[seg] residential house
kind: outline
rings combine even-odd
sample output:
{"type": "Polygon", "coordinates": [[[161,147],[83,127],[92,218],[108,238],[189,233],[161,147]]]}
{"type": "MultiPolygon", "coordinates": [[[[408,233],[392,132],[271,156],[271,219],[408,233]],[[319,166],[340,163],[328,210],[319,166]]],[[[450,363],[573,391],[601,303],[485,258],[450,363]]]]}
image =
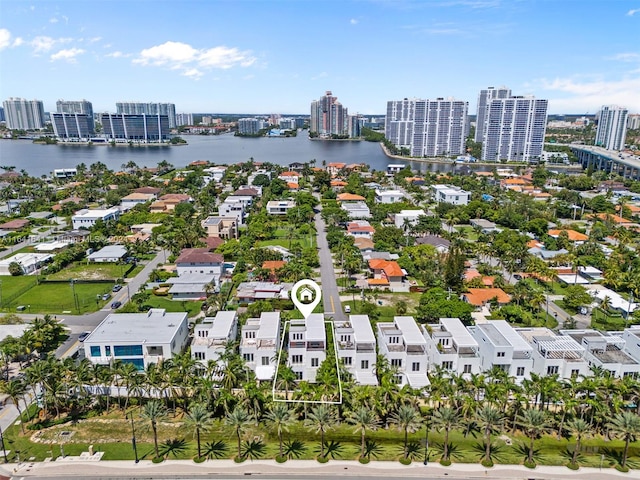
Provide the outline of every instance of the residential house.
{"type": "Polygon", "coordinates": [[[208,293],[215,293],[219,292],[220,278],[212,274],[190,273],[184,273],[177,277],[171,277],[165,282],[171,285],[168,291],[173,301],[180,301],[184,300],[191,301],[205,301],[208,293]]]}
{"type": "Polygon", "coordinates": [[[10,257],[2,259],[0,259],[0,275],[6,276],[11,275],[9,267],[13,263],[17,263],[21,268],[24,275],[28,275],[35,272],[47,263],[53,260],[54,256],[50,254],[28,253],[18,253],[10,257]]]}
{"type": "Polygon", "coordinates": [[[377,377],[375,373],[376,357],[376,340],[368,315],[350,315],[348,321],[343,323],[335,323],[334,339],[336,344],[338,357],[342,362],[348,372],[354,377],[355,383],[362,385],[378,385],[377,377]]]}
{"type": "Polygon", "coordinates": [[[480,360],[480,367],[482,371],[488,371],[495,367],[502,369],[511,377],[515,378],[517,383],[521,383],[525,379],[529,378],[533,367],[533,347],[527,342],[504,320],[493,320],[486,323],[481,323],[468,328],[479,346],[480,360]]]}
{"type": "Polygon", "coordinates": [[[246,211],[245,202],[235,197],[230,196],[225,199],[218,207],[219,217],[223,217],[228,218],[228,217],[235,218],[238,226],[242,226],[245,225],[245,217],[246,211]]]}
{"type": "Polygon", "coordinates": [[[399,190],[383,190],[375,189],[375,199],[376,203],[385,204],[389,204],[396,203],[404,201],[405,195],[399,190]]]}
{"type": "Polygon", "coordinates": [[[394,216],[394,223],[397,228],[405,228],[405,226],[414,226],[417,224],[419,216],[426,216],[425,210],[418,209],[414,210],[402,210],[394,216]]]}
{"type": "Polygon", "coordinates": [[[408,384],[411,388],[420,389],[430,384],[427,374],[428,359],[427,346],[422,327],[418,325],[413,317],[407,316],[395,316],[393,322],[378,322],[376,326],[377,332],[378,351],[389,363],[391,367],[397,369],[396,381],[401,387],[408,384]]]}
{"type": "Polygon", "coordinates": [[[98,325],[84,341],[82,345],[86,358],[93,364],[111,365],[116,361],[125,364],[131,363],[140,371],[144,370],[151,364],[166,361],[183,352],[188,342],[189,329],[186,312],[169,313],[162,309],[151,309],[145,313],[134,313],[110,314],[98,325]]]}
{"type": "Polygon", "coordinates": [[[500,288],[469,288],[467,292],[462,294],[462,299],[468,303],[478,308],[483,307],[495,299],[500,306],[507,304],[511,301],[511,297],[500,288]]]}
{"type": "Polygon", "coordinates": [[[236,292],[236,297],[240,303],[252,303],[255,301],[269,299],[285,299],[289,298],[289,293],[293,285],[294,284],[288,283],[260,282],[243,282],[238,285],[236,292]]]}
{"type": "Polygon", "coordinates": [[[236,311],[218,311],[215,317],[205,317],[202,323],[196,324],[194,328],[193,339],[191,345],[191,357],[206,366],[209,361],[217,362],[219,368],[223,367],[221,357],[225,352],[229,344],[236,340],[237,332],[238,316],[236,311]]]}
{"type": "Polygon", "coordinates": [[[207,237],[221,238],[225,239],[238,238],[237,223],[237,217],[233,216],[226,217],[222,216],[208,216],[201,224],[207,233],[207,237]]]}
{"type": "Polygon", "coordinates": [[[134,192],[122,198],[120,206],[121,206],[122,210],[128,210],[133,208],[138,205],[144,204],[148,202],[151,202],[157,199],[157,195],[149,193],[140,193],[134,192]]]}
{"type": "Polygon", "coordinates": [[[358,220],[356,221],[352,221],[347,224],[347,235],[352,236],[356,239],[363,238],[372,239],[375,232],[374,226],[371,226],[369,222],[365,220],[358,220]]]}
{"type": "Polygon", "coordinates": [[[122,261],[127,255],[127,249],[122,245],[107,245],[101,249],[88,255],[88,261],[98,263],[116,263],[122,261]]]}
{"type": "Polygon", "coordinates": [[[328,163],[326,167],[327,172],[332,176],[335,176],[339,174],[342,170],[346,168],[346,164],[345,163],[337,162],[331,162],[333,163],[328,163]]]}
{"type": "Polygon", "coordinates": [[[286,171],[281,173],[278,177],[281,180],[285,181],[287,184],[292,183],[298,185],[301,174],[297,172],[293,171],[286,171]]]}
{"type": "Polygon", "coordinates": [[[267,202],[267,213],[271,215],[287,215],[288,211],[296,206],[295,201],[291,200],[276,200],[267,202]]]}
{"type": "Polygon", "coordinates": [[[280,345],[280,329],[281,323],[280,312],[262,312],[260,318],[249,318],[242,328],[241,333],[240,353],[245,363],[255,374],[258,380],[269,380],[273,379],[277,367],[278,353],[280,345]]]}
{"type": "Polygon", "coordinates": [[[464,325],[458,318],[441,318],[438,324],[430,324],[422,331],[427,342],[428,366],[429,371],[440,369],[456,375],[462,375],[468,378],[473,374],[481,373],[479,347],[478,343],[464,325]]]}
{"type": "Polygon", "coordinates": [[[387,286],[393,289],[396,289],[403,286],[404,280],[406,273],[395,260],[374,259],[370,259],[368,263],[370,271],[373,275],[373,278],[368,280],[369,286],[387,286]]]}
{"type": "Polygon", "coordinates": [[[106,209],[83,209],[76,212],[72,217],[72,226],[74,230],[85,229],[91,229],[99,219],[103,222],[116,221],[120,218],[121,212],[119,208],[115,207],[113,207],[106,209]]]}
{"type": "Polygon", "coordinates": [[[354,219],[367,218],[371,217],[370,211],[365,201],[365,198],[359,195],[347,193],[337,194],[337,200],[340,204],[341,208],[347,211],[349,218],[354,219]]]}
{"type": "Polygon", "coordinates": [[[438,184],[432,186],[434,200],[438,203],[447,203],[455,205],[466,205],[469,203],[471,194],[468,192],[456,186],[451,186],[438,184]]]}
{"type": "Polygon", "coordinates": [[[207,274],[214,275],[216,285],[219,285],[220,278],[224,273],[224,259],[223,255],[210,252],[207,248],[189,248],[182,250],[176,261],[176,270],[179,276],[187,274],[207,274]]]}
{"type": "Polygon", "coordinates": [[[157,201],[153,202],[150,206],[150,213],[168,213],[173,212],[178,204],[192,202],[193,200],[191,196],[184,194],[167,194],[160,197],[157,201]]]}
{"type": "Polygon", "coordinates": [[[568,241],[572,242],[576,245],[579,245],[583,243],[588,240],[588,236],[579,232],[569,229],[552,229],[548,231],[548,235],[553,238],[559,238],[562,232],[566,232],[568,241]]]}
{"type": "Polygon", "coordinates": [[[16,231],[21,230],[29,225],[30,221],[26,219],[14,219],[0,225],[0,230],[16,231]]]}
{"type": "Polygon", "coordinates": [[[288,364],[294,372],[297,379],[310,382],[315,384],[317,371],[319,367],[326,358],[326,336],[324,314],[311,314],[304,320],[291,320],[289,328],[288,357],[288,364]]]}
{"type": "Polygon", "coordinates": [[[494,222],[489,221],[484,219],[471,219],[470,222],[471,226],[475,228],[484,234],[488,234],[493,232],[497,232],[501,231],[494,222]]]}
{"type": "Polygon", "coordinates": [[[416,245],[431,245],[436,248],[439,253],[448,253],[449,248],[452,243],[448,240],[443,238],[435,235],[424,235],[426,236],[416,238],[416,245]]]}

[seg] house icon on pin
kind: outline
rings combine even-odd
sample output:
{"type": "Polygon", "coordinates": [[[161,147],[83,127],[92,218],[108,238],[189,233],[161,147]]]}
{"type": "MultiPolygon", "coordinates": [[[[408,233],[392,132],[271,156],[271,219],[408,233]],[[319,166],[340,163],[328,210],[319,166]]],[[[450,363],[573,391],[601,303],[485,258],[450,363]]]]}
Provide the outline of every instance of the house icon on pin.
{"type": "Polygon", "coordinates": [[[299,293],[300,300],[307,302],[308,302],[312,301],[314,296],[314,292],[308,288],[304,287],[299,293]]]}

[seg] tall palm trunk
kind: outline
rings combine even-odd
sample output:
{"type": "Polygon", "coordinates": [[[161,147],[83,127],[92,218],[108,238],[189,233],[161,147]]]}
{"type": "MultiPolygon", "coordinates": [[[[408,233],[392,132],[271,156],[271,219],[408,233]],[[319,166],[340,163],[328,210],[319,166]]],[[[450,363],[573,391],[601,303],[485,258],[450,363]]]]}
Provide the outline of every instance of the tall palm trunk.
{"type": "Polygon", "coordinates": [[[449,432],[450,432],[449,428],[445,428],[445,433],[443,449],[443,460],[448,460],[449,456],[449,444],[448,446],[449,432]]]}
{"type": "Polygon", "coordinates": [[[200,430],[201,429],[197,428],[196,429],[197,444],[198,458],[201,458],[201,443],[200,434],[200,430]]]}
{"type": "Polygon", "coordinates": [[[157,426],[155,421],[151,421],[154,439],[154,445],[156,457],[159,457],[159,452],[157,434],[157,426]]]}
{"type": "Polygon", "coordinates": [[[572,464],[576,464],[578,458],[581,445],[581,437],[579,434],[576,438],[576,443],[572,457],[572,464]]]}

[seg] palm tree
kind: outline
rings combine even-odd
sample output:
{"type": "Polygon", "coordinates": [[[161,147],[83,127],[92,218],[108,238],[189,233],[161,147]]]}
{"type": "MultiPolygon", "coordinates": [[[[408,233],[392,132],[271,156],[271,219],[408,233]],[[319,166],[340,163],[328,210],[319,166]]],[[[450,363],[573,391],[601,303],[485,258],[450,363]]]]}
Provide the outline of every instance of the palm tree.
{"type": "Polygon", "coordinates": [[[201,457],[201,440],[200,436],[201,432],[205,433],[209,431],[212,422],[212,418],[210,413],[204,405],[200,404],[194,404],[191,408],[185,420],[186,426],[191,427],[195,430],[195,434],[197,442],[198,459],[201,457]]]}
{"type": "Polygon", "coordinates": [[[576,464],[580,451],[581,445],[581,441],[583,437],[589,434],[592,428],[590,424],[583,419],[576,417],[569,421],[566,426],[571,435],[575,437],[576,441],[571,462],[574,466],[576,464]]]}
{"type": "Polygon", "coordinates": [[[640,433],[640,417],[634,413],[630,412],[623,412],[615,415],[613,419],[609,422],[608,426],[617,437],[624,439],[625,443],[621,465],[622,469],[626,466],[629,444],[631,441],[635,441],[635,437],[640,433]]]}
{"type": "Polygon", "coordinates": [[[403,453],[404,459],[408,459],[408,432],[412,433],[419,429],[421,425],[421,417],[417,408],[411,405],[401,405],[396,412],[391,415],[391,422],[399,430],[404,432],[404,442],[403,453]]]}
{"type": "Polygon", "coordinates": [[[518,417],[518,422],[523,432],[529,437],[530,441],[528,452],[527,463],[533,464],[534,444],[535,438],[545,432],[547,428],[547,417],[546,412],[540,410],[530,409],[526,409],[523,414],[518,417]]]}
{"type": "Polygon", "coordinates": [[[12,379],[14,380],[4,381],[0,382],[0,392],[8,396],[12,401],[16,407],[17,411],[18,411],[21,425],[22,433],[25,433],[24,427],[24,423],[22,418],[22,414],[19,403],[21,396],[23,399],[26,392],[26,385],[19,379],[12,379]]]}
{"type": "Polygon", "coordinates": [[[305,421],[305,425],[310,429],[315,430],[315,432],[321,434],[321,457],[325,458],[324,449],[325,440],[324,440],[326,431],[332,428],[336,422],[336,418],[335,413],[332,408],[325,404],[320,404],[312,408],[305,421]]]}
{"type": "Polygon", "coordinates": [[[236,406],[233,411],[227,414],[224,420],[225,424],[233,427],[237,438],[238,458],[241,458],[241,437],[249,424],[253,422],[252,416],[242,407],[236,406]]]}
{"type": "Polygon", "coordinates": [[[376,430],[380,424],[378,416],[375,411],[367,407],[363,406],[348,415],[347,422],[357,427],[354,433],[361,432],[361,451],[360,455],[363,459],[365,454],[366,434],[366,430],[376,430]]]}
{"type": "Polygon", "coordinates": [[[485,452],[483,462],[487,464],[491,463],[491,434],[494,433],[501,424],[504,418],[503,413],[498,409],[491,406],[485,406],[477,411],[476,416],[479,423],[482,428],[485,445],[485,452]]]}
{"type": "Polygon", "coordinates": [[[289,426],[294,422],[294,419],[291,411],[289,408],[287,403],[276,402],[266,416],[266,422],[277,432],[279,443],[279,453],[280,457],[283,457],[283,444],[282,435],[283,431],[288,431],[289,426]]]}
{"type": "Polygon", "coordinates": [[[445,461],[449,460],[449,446],[448,442],[450,430],[457,427],[460,421],[460,415],[458,410],[448,406],[444,406],[435,411],[432,420],[437,430],[444,430],[444,434],[443,453],[442,460],[445,461]]]}
{"type": "Polygon", "coordinates": [[[289,400],[289,391],[295,389],[297,382],[297,378],[295,373],[291,367],[286,365],[281,365],[278,370],[278,377],[277,388],[285,390],[285,400],[289,400]]]}
{"type": "Polygon", "coordinates": [[[144,407],[141,413],[142,418],[150,421],[154,438],[154,445],[156,457],[159,457],[157,430],[157,423],[166,417],[168,412],[164,404],[158,400],[150,400],[144,407]]]}

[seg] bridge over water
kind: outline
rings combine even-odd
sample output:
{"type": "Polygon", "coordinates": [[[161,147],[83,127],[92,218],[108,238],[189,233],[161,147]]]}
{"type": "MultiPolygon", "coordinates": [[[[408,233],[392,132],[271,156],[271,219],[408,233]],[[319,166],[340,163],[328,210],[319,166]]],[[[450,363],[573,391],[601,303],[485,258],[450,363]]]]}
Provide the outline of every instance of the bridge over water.
{"type": "Polygon", "coordinates": [[[570,145],[571,150],[575,153],[579,161],[582,165],[584,169],[591,167],[596,170],[600,170],[609,173],[617,174],[626,179],[640,180],[640,157],[636,155],[615,151],[611,151],[600,147],[580,145],[570,145]]]}

